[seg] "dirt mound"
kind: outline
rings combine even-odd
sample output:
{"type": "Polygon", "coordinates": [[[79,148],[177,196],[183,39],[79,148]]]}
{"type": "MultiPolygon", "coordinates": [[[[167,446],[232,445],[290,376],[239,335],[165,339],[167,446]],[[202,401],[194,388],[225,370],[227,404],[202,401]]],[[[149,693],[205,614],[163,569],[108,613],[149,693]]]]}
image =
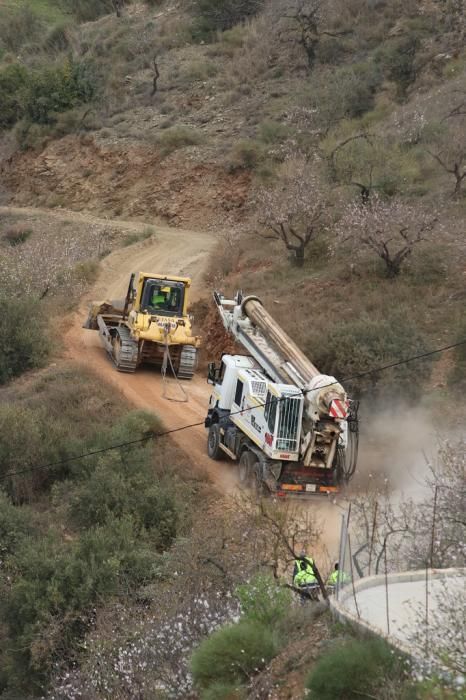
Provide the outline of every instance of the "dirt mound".
{"type": "Polygon", "coordinates": [[[250,176],[243,171],[228,173],[216,163],[202,162],[200,154],[174,153],[162,160],[157,148],[146,145],[105,145],[88,136],[82,137],[68,136],[48,144],[40,154],[36,152],[16,153],[4,162],[1,172],[4,185],[11,193],[10,203],[16,205],[63,206],[117,216],[150,218],[151,215],[177,226],[187,223],[191,226],[207,228],[224,227],[226,222],[241,220],[241,211],[249,190],[250,176]]]}

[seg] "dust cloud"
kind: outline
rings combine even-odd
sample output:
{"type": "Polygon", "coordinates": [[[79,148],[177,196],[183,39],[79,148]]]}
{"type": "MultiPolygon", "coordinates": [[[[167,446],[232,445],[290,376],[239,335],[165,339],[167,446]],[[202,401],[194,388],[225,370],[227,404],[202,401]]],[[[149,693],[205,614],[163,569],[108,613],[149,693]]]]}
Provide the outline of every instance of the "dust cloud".
{"type": "Polygon", "coordinates": [[[437,451],[440,435],[428,411],[420,407],[411,407],[401,404],[383,410],[379,410],[366,418],[362,418],[360,428],[360,446],[357,470],[349,491],[349,495],[363,493],[370,488],[388,488],[395,498],[409,497],[416,498],[423,495],[425,478],[437,451]]]}
{"type": "Polygon", "coordinates": [[[399,404],[388,409],[380,409],[369,416],[361,418],[359,454],[356,472],[349,486],[337,496],[331,495],[325,498],[318,496],[300,504],[298,511],[303,520],[311,515],[315,520],[320,532],[318,542],[314,544],[310,553],[314,556],[319,567],[323,572],[330,571],[339,556],[339,545],[342,517],[346,512],[352,499],[369,491],[379,490],[390,493],[393,503],[406,498],[421,499],[426,491],[425,479],[429,470],[429,463],[435,462],[435,457],[440,439],[446,437],[444,433],[440,435],[434,424],[433,420],[426,409],[399,404]]]}

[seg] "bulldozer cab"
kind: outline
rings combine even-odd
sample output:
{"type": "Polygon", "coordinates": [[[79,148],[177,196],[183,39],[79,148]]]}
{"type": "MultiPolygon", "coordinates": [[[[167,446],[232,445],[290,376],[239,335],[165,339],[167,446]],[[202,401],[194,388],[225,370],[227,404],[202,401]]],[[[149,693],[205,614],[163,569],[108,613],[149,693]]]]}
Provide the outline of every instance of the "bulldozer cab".
{"type": "Polygon", "coordinates": [[[152,278],[145,278],[141,292],[140,310],[144,312],[156,315],[182,317],[184,311],[186,286],[184,282],[180,281],[152,278]]]}

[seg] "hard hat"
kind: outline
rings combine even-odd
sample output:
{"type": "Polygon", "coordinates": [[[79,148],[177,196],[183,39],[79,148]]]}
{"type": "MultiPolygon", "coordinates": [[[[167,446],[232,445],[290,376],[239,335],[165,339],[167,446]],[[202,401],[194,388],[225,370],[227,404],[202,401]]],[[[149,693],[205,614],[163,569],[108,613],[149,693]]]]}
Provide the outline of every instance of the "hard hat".
{"type": "Polygon", "coordinates": [[[166,293],[170,293],[171,289],[169,286],[166,286],[161,289],[161,292],[166,293]]]}

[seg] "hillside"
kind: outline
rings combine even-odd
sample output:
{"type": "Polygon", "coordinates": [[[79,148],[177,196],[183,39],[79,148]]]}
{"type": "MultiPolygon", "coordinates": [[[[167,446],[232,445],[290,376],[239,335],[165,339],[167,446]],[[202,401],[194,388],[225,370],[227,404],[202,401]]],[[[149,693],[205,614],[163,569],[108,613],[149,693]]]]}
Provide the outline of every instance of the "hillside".
{"type": "MultiPolygon", "coordinates": [[[[350,502],[414,491],[443,440],[459,441],[465,432],[465,345],[384,370],[386,365],[466,340],[466,15],[462,0],[0,0],[0,427],[0,697],[5,700],[24,698],[186,698],[243,700],[319,698],[308,674],[328,657],[331,677],[339,678],[335,654],[353,648],[370,681],[347,696],[411,700],[459,698],[462,692],[431,676],[418,683],[398,660],[334,621],[320,602],[297,606],[284,587],[298,542],[311,547],[325,578],[338,554],[340,512],[350,502]],[[280,507],[237,492],[234,467],[207,459],[203,424],[209,395],[203,368],[230,348],[209,300],[214,288],[233,295],[238,288],[257,296],[321,371],[338,377],[360,405],[361,453],[356,479],[337,501],[280,507]],[[178,389],[146,368],[132,376],[116,373],[95,338],[80,328],[90,299],[123,297],[131,271],[161,266],[168,273],[193,275],[192,311],[204,341],[199,371],[188,390],[188,403],[166,400],[165,393],[178,389]],[[142,444],[75,460],[76,456],[135,439],[142,444]],[[149,443],[147,435],[193,423],[196,427],[149,443]]],[[[461,523],[454,537],[459,566],[464,558],[461,523]]],[[[439,566],[453,566],[449,547],[439,566]]]]}

